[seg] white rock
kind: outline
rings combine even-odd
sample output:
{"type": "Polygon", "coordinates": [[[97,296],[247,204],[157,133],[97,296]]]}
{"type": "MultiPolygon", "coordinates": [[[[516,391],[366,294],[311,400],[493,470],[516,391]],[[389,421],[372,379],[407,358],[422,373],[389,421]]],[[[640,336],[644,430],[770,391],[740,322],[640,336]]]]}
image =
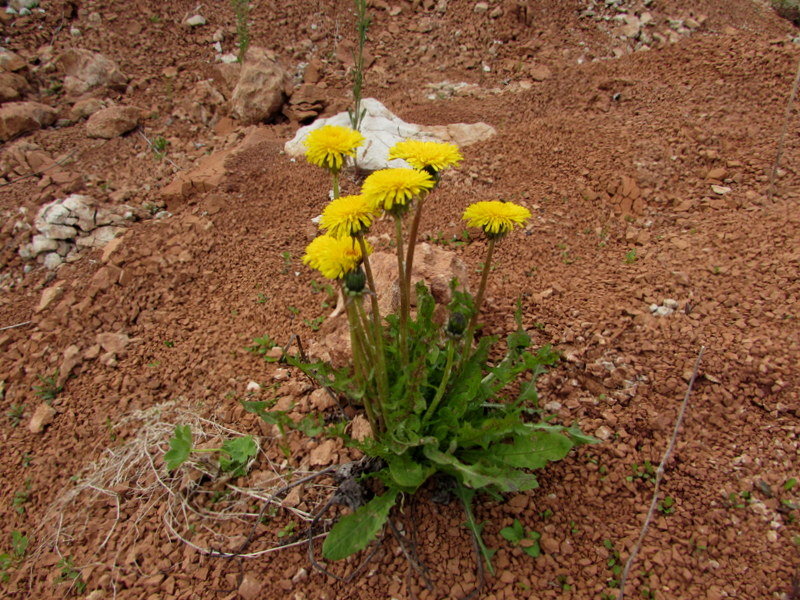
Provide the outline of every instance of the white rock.
{"type": "MultiPolygon", "coordinates": [[[[426,127],[405,122],[389,111],[384,105],[374,98],[364,98],[361,106],[366,112],[361,127],[361,132],[366,139],[365,144],[357,150],[357,162],[360,169],[372,171],[390,167],[409,167],[406,162],[398,159],[387,161],[389,149],[398,142],[409,138],[432,141],[445,141],[463,145],[487,139],[496,134],[494,128],[484,123],[464,124],[454,124],[447,126],[436,126],[426,127]]],[[[350,118],[346,111],[331,117],[317,120],[310,125],[300,128],[294,138],[285,144],[284,151],[291,157],[303,156],[305,151],[303,142],[309,133],[326,125],[333,125],[350,127],[350,118]]]]}
{"type": "Polygon", "coordinates": [[[604,425],[595,430],[594,436],[603,441],[607,441],[611,437],[613,433],[611,429],[604,425]]]}
{"type": "Polygon", "coordinates": [[[61,265],[63,261],[62,257],[56,252],[52,252],[45,255],[44,259],[43,264],[47,269],[54,269],[61,265]]]}
{"type": "Polygon", "coordinates": [[[673,309],[666,306],[658,306],[654,313],[657,316],[667,316],[673,313],[674,311],[673,309]]]}
{"type": "Polygon", "coordinates": [[[185,24],[190,27],[196,27],[205,25],[207,22],[205,18],[201,15],[197,14],[186,19],[185,24]]]}
{"type": "Polygon", "coordinates": [[[77,231],[74,227],[63,225],[48,224],[41,228],[40,229],[41,233],[51,239],[60,240],[74,239],[77,235],[77,231]]]}
{"type": "Polygon", "coordinates": [[[732,191],[732,188],[731,188],[727,186],[715,185],[711,185],[711,188],[713,192],[719,195],[723,195],[728,193],[732,191]]]}
{"type": "Polygon", "coordinates": [[[49,225],[73,225],[75,221],[69,222],[71,215],[69,209],[61,205],[57,199],[41,207],[36,216],[34,221],[34,225],[41,230],[49,225]]]}
{"type": "Polygon", "coordinates": [[[479,2],[474,5],[473,12],[479,14],[488,12],[489,6],[487,2],[479,2]]]}
{"type": "Polygon", "coordinates": [[[661,303],[666,307],[675,310],[679,307],[679,303],[676,300],[672,299],[666,299],[661,303]]]}
{"type": "Polygon", "coordinates": [[[78,247],[96,248],[104,246],[124,230],[124,228],[112,226],[103,226],[95,229],[87,235],[76,238],[76,243],[78,247]]]}
{"type": "Polygon", "coordinates": [[[261,390],[261,385],[257,382],[253,381],[249,381],[246,387],[246,391],[249,392],[257,392],[261,390]]]}
{"type": "Polygon", "coordinates": [[[30,246],[31,251],[35,257],[45,252],[56,251],[59,246],[59,242],[41,234],[33,236],[30,246]]]}

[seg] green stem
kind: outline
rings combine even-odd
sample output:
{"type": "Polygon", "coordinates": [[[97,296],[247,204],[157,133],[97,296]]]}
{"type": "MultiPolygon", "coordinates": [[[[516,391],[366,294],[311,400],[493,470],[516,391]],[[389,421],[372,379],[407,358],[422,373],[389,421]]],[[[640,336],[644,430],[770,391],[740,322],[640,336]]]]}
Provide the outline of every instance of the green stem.
{"type": "Polygon", "coordinates": [[[357,310],[351,299],[346,297],[346,310],[350,327],[351,345],[352,349],[354,370],[356,375],[356,379],[360,387],[365,392],[363,397],[365,410],[372,429],[377,432],[377,423],[370,397],[367,391],[368,382],[367,380],[368,370],[366,362],[364,333],[361,329],[357,310]]]}
{"type": "Polygon", "coordinates": [[[332,177],[333,197],[335,199],[340,198],[339,174],[339,170],[332,170],[331,173],[332,177]]]}
{"type": "Polygon", "coordinates": [[[472,343],[469,339],[474,331],[482,305],[487,284],[488,276],[491,266],[496,240],[493,238],[489,238],[488,243],[486,259],[483,268],[481,279],[475,301],[475,311],[470,322],[468,340],[472,343]]]}
{"type": "Polygon", "coordinates": [[[424,193],[418,200],[410,231],[405,263],[406,269],[406,283],[407,289],[411,290],[411,284],[415,249],[419,226],[421,219],[422,210],[425,199],[424,193]]]}
{"type": "Polygon", "coordinates": [[[384,407],[388,399],[389,388],[384,345],[384,340],[381,316],[378,301],[377,290],[367,251],[366,243],[362,232],[359,232],[356,236],[362,252],[363,262],[368,284],[371,291],[370,297],[372,310],[372,314],[373,338],[375,346],[377,362],[377,374],[380,399],[381,406],[384,407]]]}
{"type": "Polygon", "coordinates": [[[423,417],[422,424],[425,425],[434,414],[437,407],[443,397],[449,382],[453,364],[455,345],[453,341],[449,339],[448,343],[446,363],[441,382],[438,388],[435,396],[423,417]]]}
{"type": "Polygon", "coordinates": [[[401,353],[404,366],[408,364],[408,357],[407,334],[410,302],[409,291],[406,282],[403,251],[403,240],[402,221],[400,217],[395,216],[395,224],[397,244],[398,277],[400,292],[400,311],[399,326],[401,353]]]}

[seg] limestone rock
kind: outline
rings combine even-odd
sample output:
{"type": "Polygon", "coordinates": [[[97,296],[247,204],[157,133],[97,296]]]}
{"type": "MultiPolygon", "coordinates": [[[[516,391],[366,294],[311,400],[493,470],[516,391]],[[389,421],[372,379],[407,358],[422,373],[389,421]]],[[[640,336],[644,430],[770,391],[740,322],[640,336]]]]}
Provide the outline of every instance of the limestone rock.
{"type": "MultiPolygon", "coordinates": [[[[384,105],[374,98],[364,98],[361,106],[366,112],[360,131],[366,139],[365,144],[357,150],[357,164],[360,169],[370,171],[391,167],[409,166],[402,160],[387,161],[388,150],[395,144],[405,139],[412,139],[453,142],[463,146],[478,141],[482,141],[496,134],[495,129],[485,123],[465,124],[456,124],[426,127],[405,122],[389,111],[384,105]]],[[[317,120],[307,126],[300,128],[294,138],[286,143],[284,149],[289,156],[297,157],[303,156],[305,149],[303,142],[309,133],[325,125],[350,126],[350,118],[346,111],[331,117],[317,120]]]]}
{"type": "Polygon", "coordinates": [[[42,402],[36,409],[29,423],[29,429],[31,433],[38,434],[42,433],[47,425],[49,425],[54,419],[56,412],[54,408],[48,404],[42,402]]]}
{"type": "Polygon", "coordinates": [[[286,72],[278,62],[274,54],[262,48],[250,47],[245,55],[238,82],[234,88],[230,102],[231,114],[246,124],[253,124],[265,121],[275,115],[280,109],[284,100],[284,90],[287,84],[288,76],[286,72]]]}
{"type": "Polygon", "coordinates": [[[60,297],[63,291],[63,283],[57,283],[43,290],[39,303],[34,310],[37,313],[41,312],[47,308],[51,303],[60,297]]]}
{"type": "Polygon", "coordinates": [[[124,354],[126,348],[130,341],[130,339],[126,334],[118,333],[105,332],[97,334],[96,341],[107,353],[118,355],[124,354]]]}
{"type": "Polygon", "coordinates": [[[127,106],[112,106],[93,113],[86,122],[86,132],[89,137],[97,138],[110,139],[119,136],[132,130],[139,124],[140,112],[138,108],[127,106]]]}
{"type": "Polygon", "coordinates": [[[1,105],[0,110],[0,142],[9,140],[23,134],[51,125],[56,120],[57,111],[49,106],[35,102],[12,102],[1,105]]]}
{"type": "Polygon", "coordinates": [[[113,226],[103,226],[95,229],[86,235],[76,238],[76,245],[80,248],[97,248],[105,246],[123,232],[126,228],[113,226]]]}
{"type": "Polygon", "coordinates": [[[60,55],[56,61],[65,72],[64,89],[67,94],[77,96],[98,88],[106,88],[118,91],[124,91],[127,85],[128,77],[123,74],[116,63],[102,54],[83,49],[73,48],[60,55]]]}

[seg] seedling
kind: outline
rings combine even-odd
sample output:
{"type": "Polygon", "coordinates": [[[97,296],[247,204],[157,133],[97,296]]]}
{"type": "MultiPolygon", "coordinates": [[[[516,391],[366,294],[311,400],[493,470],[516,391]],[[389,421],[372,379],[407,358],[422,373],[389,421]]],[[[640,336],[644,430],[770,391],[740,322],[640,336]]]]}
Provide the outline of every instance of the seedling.
{"type": "Polygon", "coordinates": [[[798,481],[796,478],[793,477],[789,479],[783,484],[783,489],[786,491],[790,491],[797,485],[798,481]]]}
{"type": "Polygon", "coordinates": [[[192,447],[192,436],[190,427],[186,425],[176,425],[173,435],[169,442],[170,450],[165,453],[164,460],[169,471],[174,471],[188,460],[190,453],[219,453],[219,466],[222,471],[229,474],[233,477],[240,477],[245,475],[250,465],[251,461],[256,455],[258,451],[258,447],[252,436],[244,436],[226,440],[220,448],[200,449],[192,447]]]}
{"type": "Polygon", "coordinates": [[[609,587],[618,587],[619,583],[619,577],[622,571],[623,567],[619,552],[619,551],[615,549],[613,542],[609,539],[605,539],[603,543],[604,547],[609,551],[609,557],[607,560],[607,565],[612,572],[613,578],[609,579],[608,582],[609,587]]]}
{"type": "Polygon", "coordinates": [[[12,404],[7,412],[7,416],[12,427],[17,427],[20,423],[24,415],[25,405],[21,404],[12,404]]]}
{"type": "Polygon", "coordinates": [[[630,264],[635,263],[638,259],[637,253],[635,249],[631,249],[625,254],[625,258],[624,260],[626,264],[630,264]]]}
{"type": "Polygon", "coordinates": [[[541,554],[541,550],[539,542],[541,535],[537,532],[530,530],[526,532],[518,519],[515,519],[512,526],[501,529],[499,533],[505,539],[510,542],[515,546],[521,547],[524,552],[530,556],[536,558],[541,554]]]}
{"type": "Polygon", "coordinates": [[[266,362],[276,362],[280,359],[268,356],[267,357],[268,351],[277,346],[277,345],[268,334],[262,337],[254,338],[252,346],[246,347],[246,350],[251,353],[257,355],[262,356],[266,362]]]}
{"type": "Polygon", "coordinates": [[[640,467],[636,462],[631,466],[632,474],[626,477],[626,480],[630,482],[636,479],[644,481],[649,481],[655,478],[655,469],[649,461],[645,461],[640,467]]]}
{"type": "Polygon", "coordinates": [[[292,255],[289,251],[285,251],[280,254],[283,260],[283,266],[282,273],[286,274],[290,271],[292,264],[292,255]]]}
{"type": "Polygon", "coordinates": [[[68,581],[72,581],[71,586],[78,595],[82,595],[86,588],[86,583],[84,582],[80,573],[75,567],[70,555],[64,557],[57,563],[57,567],[61,570],[60,574],[56,580],[56,584],[68,581]]]}
{"type": "Polygon", "coordinates": [[[10,577],[9,569],[16,567],[23,558],[28,546],[29,542],[28,538],[19,531],[15,530],[11,534],[11,542],[12,546],[11,553],[7,552],[0,554],[0,582],[4,583],[9,581],[10,577]]]}
{"type": "Polygon", "coordinates": [[[303,319],[304,324],[306,324],[313,331],[318,331],[324,321],[326,317],[324,315],[311,319],[303,319]]]}
{"type": "Polygon", "coordinates": [[[30,498],[31,480],[27,479],[24,484],[24,489],[15,491],[15,492],[12,498],[12,505],[17,513],[20,515],[24,515],[26,511],[25,504],[29,502],[30,498]]]}
{"type": "Polygon", "coordinates": [[[37,375],[42,385],[38,386],[33,386],[35,393],[42,399],[46,401],[51,401],[57,398],[58,394],[60,394],[63,388],[57,381],[59,376],[59,371],[57,370],[51,375],[47,376],[37,375]]]}
{"type": "Polygon", "coordinates": [[[357,42],[354,54],[354,62],[352,91],[354,102],[354,106],[352,110],[348,110],[351,124],[354,130],[360,130],[361,123],[367,111],[361,108],[362,91],[364,76],[364,48],[367,38],[367,34],[371,21],[370,17],[367,13],[367,0],[355,0],[357,42]]]}
{"type": "Polygon", "coordinates": [[[156,158],[159,160],[163,159],[166,154],[167,148],[170,142],[162,136],[157,136],[152,143],[152,148],[156,158]]]}
{"type": "Polygon", "coordinates": [[[264,304],[268,301],[268,297],[267,295],[263,293],[259,293],[256,298],[256,302],[260,304],[264,304]]]}
{"type": "Polygon", "coordinates": [[[674,514],[675,510],[675,501],[671,496],[667,496],[658,503],[658,509],[664,516],[674,514]]]}
{"type": "Polygon", "coordinates": [[[287,307],[287,309],[293,316],[297,316],[299,314],[300,310],[296,307],[292,305],[291,305],[287,307]]]}
{"type": "Polygon", "coordinates": [[[732,492],[728,494],[727,499],[729,507],[734,508],[745,508],[751,501],[751,493],[748,491],[743,491],[738,493],[732,492]]]}
{"type": "Polygon", "coordinates": [[[173,348],[175,345],[175,343],[176,342],[167,340],[168,341],[164,341],[164,346],[168,348],[173,348]]]}
{"type": "Polygon", "coordinates": [[[31,465],[33,457],[31,454],[25,453],[24,453],[21,458],[21,465],[24,467],[28,467],[31,465]]]}
{"type": "Polygon", "coordinates": [[[295,521],[290,522],[277,532],[277,537],[280,538],[286,537],[291,535],[295,532],[297,525],[295,521]]]}

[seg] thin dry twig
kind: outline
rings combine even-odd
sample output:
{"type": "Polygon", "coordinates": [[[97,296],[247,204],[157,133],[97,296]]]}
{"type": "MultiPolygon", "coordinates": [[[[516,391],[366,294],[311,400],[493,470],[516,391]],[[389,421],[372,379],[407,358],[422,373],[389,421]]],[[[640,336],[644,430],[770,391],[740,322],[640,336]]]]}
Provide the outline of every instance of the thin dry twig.
{"type": "Polygon", "coordinates": [[[16,328],[22,327],[28,325],[32,323],[32,321],[24,321],[26,322],[19,323],[12,325],[1,327],[0,326],[0,331],[3,331],[16,328]]]}
{"type": "Polygon", "coordinates": [[[649,509],[638,539],[631,551],[621,576],[619,585],[620,591],[617,600],[623,600],[626,580],[640,549],[656,508],[658,499],[660,484],[664,474],[665,466],[671,456],[686,411],[693,386],[697,376],[699,367],[705,347],[701,347],[694,364],[693,370],[673,431],[671,438],[656,472],[654,489],[649,509]]]}
{"type": "Polygon", "coordinates": [[[796,72],[790,96],[785,111],[784,121],[779,139],[778,147],[776,153],[775,159],[769,179],[769,186],[767,192],[767,196],[768,200],[772,200],[775,189],[775,181],[784,149],[784,145],[792,110],[800,82],[800,58],[799,58],[796,72]]]}

